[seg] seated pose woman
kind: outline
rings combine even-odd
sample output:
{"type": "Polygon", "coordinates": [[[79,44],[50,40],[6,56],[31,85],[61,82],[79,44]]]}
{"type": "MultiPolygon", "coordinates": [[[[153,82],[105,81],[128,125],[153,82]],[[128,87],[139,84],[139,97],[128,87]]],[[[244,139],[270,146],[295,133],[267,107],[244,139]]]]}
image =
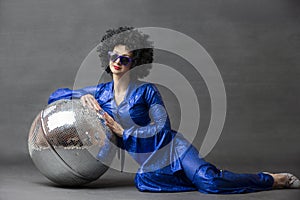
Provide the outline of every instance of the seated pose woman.
{"type": "Polygon", "coordinates": [[[282,173],[274,174],[266,172],[255,174],[241,174],[219,169],[199,156],[197,149],[186,140],[182,134],[171,129],[169,118],[159,91],[154,84],[139,81],[138,79],[148,74],[149,70],[138,70],[136,66],[153,63],[153,50],[148,36],[131,27],[119,27],[121,28],[108,30],[101,40],[98,50],[102,65],[112,77],[113,81],[92,86],[77,90],[71,90],[67,88],[58,89],[50,96],[48,104],[60,99],[80,98],[84,105],[92,107],[98,111],[102,111],[106,124],[118,138],[118,146],[127,151],[140,166],[135,178],[136,187],[141,191],[162,192],[176,192],[197,190],[204,193],[220,193],[225,194],[253,192],[281,188],[300,188],[300,180],[290,173],[282,173]]]}

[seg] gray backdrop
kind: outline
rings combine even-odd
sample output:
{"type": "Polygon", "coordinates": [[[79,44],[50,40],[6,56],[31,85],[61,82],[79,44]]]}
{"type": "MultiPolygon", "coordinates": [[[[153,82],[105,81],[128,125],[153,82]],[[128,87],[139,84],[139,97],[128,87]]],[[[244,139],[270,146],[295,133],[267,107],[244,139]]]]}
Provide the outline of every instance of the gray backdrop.
{"type": "MultiPolygon", "coordinates": [[[[217,65],[224,81],[227,94],[227,116],[222,134],[217,144],[207,159],[220,167],[238,171],[290,171],[300,176],[300,144],[300,38],[300,2],[295,0],[249,0],[241,1],[229,0],[225,1],[213,0],[208,1],[190,0],[186,1],[178,0],[171,1],[161,0],[129,0],[125,1],[109,0],[29,0],[25,1],[11,0],[0,0],[0,86],[1,90],[0,139],[0,154],[1,170],[15,166],[24,166],[36,170],[32,165],[27,148],[27,136],[32,121],[39,111],[46,105],[49,94],[58,87],[72,87],[78,68],[85,57],[98,43],[106,29],[126,25],[138,27],[160,27],[169,28],[183,33],[193,38],[205,48],[217,65]]],[[[161,62],[179,67],[184,67],[185,61],[178,59],[167,60],[173,56],[162,52],[157,56],[161,62]]],[[[198,79],[190,77],[191,81],[198,81],[198,79]]],[[[197,139],[194,143],[199,146],[197,139]]]]}

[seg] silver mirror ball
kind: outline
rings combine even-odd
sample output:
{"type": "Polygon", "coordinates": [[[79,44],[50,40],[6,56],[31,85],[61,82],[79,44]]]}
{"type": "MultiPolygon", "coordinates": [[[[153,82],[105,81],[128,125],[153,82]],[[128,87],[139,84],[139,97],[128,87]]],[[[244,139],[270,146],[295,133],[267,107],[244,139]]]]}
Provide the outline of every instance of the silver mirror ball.
{"type": "Polygon", "coordinates": [[[79,100],[59,100],[50,104],[38,114],[32,124],[29,132],[28,145],[29,153],[35,165],[43,175],[55,183],[64,186],[79,186],[94,181],[106,172],[114,157],[117,149],[116,142],[116,137],[105,124],[99,113],[92,109],[83,106],[79,100]]]}

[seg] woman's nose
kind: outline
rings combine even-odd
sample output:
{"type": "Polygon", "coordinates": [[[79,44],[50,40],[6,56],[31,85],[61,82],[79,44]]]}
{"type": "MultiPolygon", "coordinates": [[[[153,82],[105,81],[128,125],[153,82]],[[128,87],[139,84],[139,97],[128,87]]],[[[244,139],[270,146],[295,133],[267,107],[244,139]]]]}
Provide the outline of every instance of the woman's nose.
{"type": "Polygon", "coordinates": [[[122,64],[120,62],[120,58],[117,58],[114,62],[118,64],[122,64]]]}

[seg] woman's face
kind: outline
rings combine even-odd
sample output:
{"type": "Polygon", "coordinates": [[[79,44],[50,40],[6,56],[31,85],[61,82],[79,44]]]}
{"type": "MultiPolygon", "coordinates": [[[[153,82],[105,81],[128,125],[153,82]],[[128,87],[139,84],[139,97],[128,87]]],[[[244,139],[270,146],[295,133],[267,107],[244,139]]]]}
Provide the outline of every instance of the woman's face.
{"type": "Polygon", "coordinates": [[[109,64],[110,69],[113,75],[121,76],[130,70],[132,63],[131,58],[132,54],[131,52],[127,50],[126,46],[122,45],[118,45],[116,46],[115,46],[112,52],[113,56],[111,55],[112,59],[113,58],[117,57],[117,59],[113,60],[110,59],[109,64]],[[126,62],[124,61],[129,61],[125,58],[122,58],[123,57],[128,57],[130,62],[126,62]],[[123,63],[122,60],[122,59],[123,59],[123,63]],[[120,56],[122,57],[119,57],[120,56]]]}

